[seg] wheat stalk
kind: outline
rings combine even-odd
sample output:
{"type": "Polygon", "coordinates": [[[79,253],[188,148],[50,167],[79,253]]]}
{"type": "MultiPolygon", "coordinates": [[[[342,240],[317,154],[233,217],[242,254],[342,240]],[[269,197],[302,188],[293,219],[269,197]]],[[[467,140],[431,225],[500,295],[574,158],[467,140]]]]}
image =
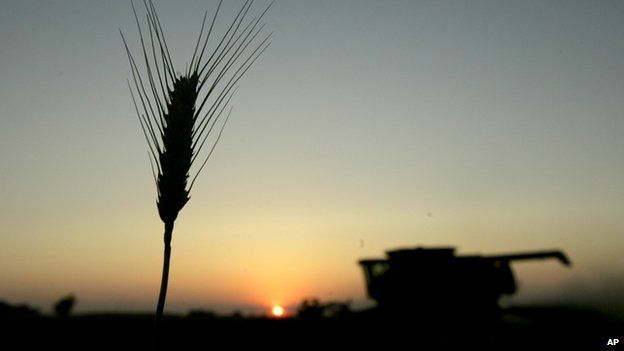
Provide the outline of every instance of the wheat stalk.
{"type": "Polygon", "coordinates": [[[128,79],[128,85],[139,122],[148,145],[150,162],[158,196],[157,205],[159,215],[164,224],[164,254],[162,278],[155,318],[155,330],[162,321],[167,289],[173,228],[178,214],[190,198],[190,192],[195,182],[218,143],[231,112],[224,113],[236,91],[238,82],[270,44],[271,33],[263,34],[266,23],[262,23],[263,18],[271,6],[272,2],[256,17],[248,19],[254,0],[246,0],[223,35],[214,39],[215,48],[207,50],[222,3],[220,0],[206,31],[207,11],[204,15],[200,32],[190,62],[183,73],[176,73],[162,27],[152,0],[143,0],[146,16],[148,37],[144,37],[143,30],[133,2],[132,9],[138,29],[141,48],[141,58],[137,61],[132,54],[123,33],[120,31],[131,69],[132,83],[128,79]]]}

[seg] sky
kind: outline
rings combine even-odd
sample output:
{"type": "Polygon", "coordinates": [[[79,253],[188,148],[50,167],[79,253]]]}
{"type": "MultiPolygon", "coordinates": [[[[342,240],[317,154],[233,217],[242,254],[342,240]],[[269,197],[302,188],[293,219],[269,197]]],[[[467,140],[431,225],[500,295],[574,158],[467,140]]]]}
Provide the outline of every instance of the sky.
{"type": "MultiPolygon", "coordinates": [[[[368,303],[358,259],[382,257],[388,249],[421,246],[456,246],[459,254],[498,253],[559,248],[574,262],[571,269],[552,261],[514,263],[520,292],[507,303],[579,303],[608,305],[624,299],[624,285],[616,278],[624,275],[624,137],[624,3],[620,1],[462,1],[278,0],[266,18],[273,35],[271,47],[244,78],[232,103],[233,112],[218,147],[196,184],[175,226],[167,309],[266,310],[277,304],[293,309],[304,297],[368,303]]],[[[3,1],[0,9],[0,300],[28,303],[45,311],[60,297],[70,292],[78,296],[77,310],[151,310],[155,306],[162,267],[162,225],[155,206],[156,196],[145,144],[126,84],[130,71],[118,30],[122,29],[135,53],[139,44],[129,1],[3,1]]],[[[205,9],[214,12],[216,0],[155,1],[175,63],[180,68],[189,62],[205,9]]],[[[227,1],[216,27],[223,30],[241,2],[227,1]]],[[[257,14],[265,3],[253,7],[257,14]]]]}

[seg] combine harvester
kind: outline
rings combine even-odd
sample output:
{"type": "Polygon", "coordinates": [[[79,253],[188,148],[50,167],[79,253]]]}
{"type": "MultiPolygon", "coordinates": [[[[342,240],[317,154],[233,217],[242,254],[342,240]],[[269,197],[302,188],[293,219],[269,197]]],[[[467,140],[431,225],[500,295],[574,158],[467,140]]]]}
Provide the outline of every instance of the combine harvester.
{"type": "Polygon", "coordinates": [[[377,302],[377,310],[384,315],[400,317],[414,317],[420,319],[480,319],[489,320],[500,316],[499,299],[502,295],[510,295],[516,292],[516,283],[510,264],[513,261],[555,258],[568,267],[571,263],[562,251],[548,251],[486,256],[455,256],[455,249],[451,247],[433,248],[418,248],[393,250],[387,252],[388,259],[369,259],[358,261],[364,271],[367,287],[368,295],[377,302]]]}

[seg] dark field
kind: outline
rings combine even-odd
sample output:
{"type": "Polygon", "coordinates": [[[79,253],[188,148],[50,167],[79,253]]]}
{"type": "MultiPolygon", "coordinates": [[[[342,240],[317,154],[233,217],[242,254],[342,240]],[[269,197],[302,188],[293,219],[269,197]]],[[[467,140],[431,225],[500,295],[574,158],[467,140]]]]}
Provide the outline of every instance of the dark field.
{"type": "MultiPolygon", "coordinates": [[[[462,322],[442,318],[436,321],[420,321],[413,318],[383,318],[372,311],[356,312],[337,318],[321,318],[311,319],[291,318],[277,319],[263,318],[223,317],[200,313],[186,316],[167,316],[161,334],[161,349],[174,350],[237,349],[278,349],[282,350],[315,349],[322,350],[338,348],[347,350],[362,349],[439,350],[492,349],[613,350],[623,349],[621,345],[607,346],[608,339],[624,338],[624,324],[621,319],[577,308],[557,306],[558,307],[518,307],[505,310],[500,320],[486,322],[468,318],[462,322]]],[[[0,319],[3,350],[150,350],[153,318],[147,314],[85,314],[61,318],[49,316],[4,316],[0,319]]]]}

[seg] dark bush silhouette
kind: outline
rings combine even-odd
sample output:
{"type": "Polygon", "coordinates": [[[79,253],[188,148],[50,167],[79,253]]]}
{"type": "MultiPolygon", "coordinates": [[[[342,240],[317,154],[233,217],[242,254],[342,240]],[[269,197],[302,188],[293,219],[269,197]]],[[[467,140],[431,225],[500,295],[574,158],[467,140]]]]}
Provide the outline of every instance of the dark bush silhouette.
{"type": "Polygon", "coordinates": [[[321,303],[318,299],[312,298],[314,299],[304,299],[297,310],[297,318],[311,320],[325,318],[337,318],[351,315],[350,302],[344,302],[332,301],[325,303],[321,303]]]}
{"type": "Polygon", "coordinates": [[[191,310],[188,314],[188,318],[193,319],[202,319],[200,320],[208,319],[212,319],[217,318],[217,314],[213,311],[207,310],[191,310]]]}
{"type": "Polygon", "coordinates": [[[0,318],[31,318],[39,316],[39,311],[27,305],[21,304],[23,305],[13,305],[0,301],[0,318]]]}
{"type": "Polygon", "coordinates": [[[300,305],[297,310],[297,316],[302,319],[321,319],[322,315],[323,308],[318,299],[304,299],[300,305]]]}
{"type": "Polygon", "coordinates": [[[349,316],[352,314],[351,308],[350,306],[351,302],[349,301],[345,302],[334,301],[324,304],[323,316],[327,318],[341,318],[349,316]]]}
{"type": "Polygon", "coordinates": [[[62,317],[66,317],[70,315],[76,302],[76,300],[74,296],[70,294],[70,295],[64,297],[59,300],[54,306],[54,310],[57,316],[62,317]]]}

